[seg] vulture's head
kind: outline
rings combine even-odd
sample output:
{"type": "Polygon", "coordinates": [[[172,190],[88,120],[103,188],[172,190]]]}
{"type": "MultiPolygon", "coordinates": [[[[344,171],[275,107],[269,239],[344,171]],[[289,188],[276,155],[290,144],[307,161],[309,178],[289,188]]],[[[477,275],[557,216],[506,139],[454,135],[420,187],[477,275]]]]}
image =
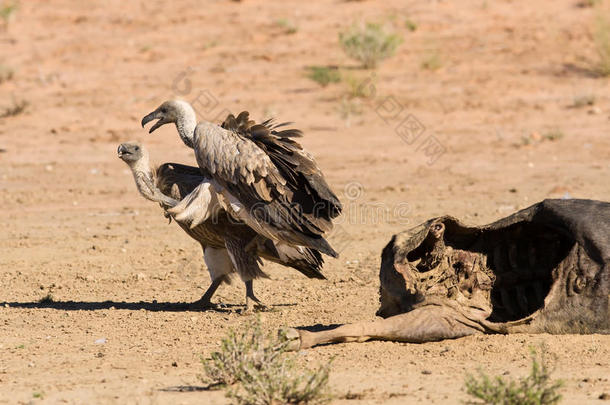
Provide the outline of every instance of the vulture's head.
{"type": "Polygon", "coordinates": [[[157,122],[150,128],[149,133],[151,133],[164,124],[172,123],[176,123],[187,114],[192,111],[192,107],[186,102],[178,100],[170,100],[163,103],[155,110],[144,117],[141,122],[143,128],[149,121],[157,120],[157,122]]]}
{"type": "Polygon", "coordinates": [[[118,157],[126,163],[131,166],[139,162],[146,162],[148,159],[148,153],[144,146],[137,142],[128,142],[120,144],[117,151],[118,157]]]}

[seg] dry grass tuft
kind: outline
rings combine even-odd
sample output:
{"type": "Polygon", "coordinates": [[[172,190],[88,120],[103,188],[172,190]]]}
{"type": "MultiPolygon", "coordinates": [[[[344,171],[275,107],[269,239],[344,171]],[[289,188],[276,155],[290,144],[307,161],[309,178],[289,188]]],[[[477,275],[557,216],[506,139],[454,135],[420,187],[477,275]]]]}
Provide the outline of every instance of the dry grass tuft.
{"type": "Polygon", "coordinates": [[[549,405],[558,403],[562,397],[558,390],[563,386],[563,381],[552,381],[550,375],[552,371],[547,358],[547,350],[541,346],[540,354],[536,353],[535,349],[531,348],[531,356],[532,362],[530,374],[518,380],[507,380],[500,376],[491,377],[480,371],[478,378],[468,374],[465,382],[466,392],[478,400],[465,402],[476,405],[484,404],[505,405],[549,405]]]}
{"type": "Polygon", "coordinates": [[[14,75],[14,70],[9,67],[5,65],[0,64],[0,84],[12,80],[14,75]]]}
{"type": "Polygon", "coordinates": [[[19,2],[15,0],[16,1],[4,1],[0,2],[0,19],[2,20],[3,26],[6,29],[14,17],[19,7],[19,2]]]}
{"type": "Polygon", "coordinates": [[[298,28],[296,24],[290,20],[283,18],[276,20],[275,24],[282,29],[284,33],[290,35],[294,34],[298,32],[298,28]]]}
{"type": "Polygon", "coordinates": [[[203,361],[206,377],[204,381],[212,385],[224,386],[228,397],[243,405],[300,404],[325,404],[331,400],[327,387],[330,368],[330,362],[315,370],[301,370],[297,367],[294,354],[287,353],[289,342],[284,333],[277,337],[263,333],[261,324],[258,320],[236,330],[231,330],[221,343],[220,351],[212,353],[211,358],[203,361]]]}
{"type": "Polygon", "coordinates": [[[368,69],[376,67],[381,61],[394,55],[398,47],[402,42],[402,38],[388,29],[381,24],[369,22],[362,26],[355,25],[339,35],[339,40],[342,47],[348,56],[362,63],[363,67],[368,69]]]}
{"type": "Polygon", "coordinates": [[[17,101],[13,97],[12,104],[7,107],[5,107],[4,111],[0,112],[0,118],[5,118],[18,115],[24,112],[27,107],[29,106],[29,102],[25,100],[21,100],[17,101]]]}
{"type": "Polygon", "coordinates": [[[440,54],[437,50],[433,50],[427,54],[424,58],[421,63],[421,68],[426,70],[435,71],[441,68],[443,64],[442,59],[440,54]]]}
{"type": "Polygon", "coordinates": [[[595,72],[601,76],[605,77],[610,76],[610,21],[601,15],[598,15],[593,34],[596,49],[598,56],[598,60],[594,67],[595,72]]]}
{"type": "Polygon", "coordinates": [[[341,74],[338,69],[332,67],[322,66],[312,66],[307,68],[307,77],[314,81],[323,87],[327,86],[331,83],[337,83],[341,81],[341,74]]]}

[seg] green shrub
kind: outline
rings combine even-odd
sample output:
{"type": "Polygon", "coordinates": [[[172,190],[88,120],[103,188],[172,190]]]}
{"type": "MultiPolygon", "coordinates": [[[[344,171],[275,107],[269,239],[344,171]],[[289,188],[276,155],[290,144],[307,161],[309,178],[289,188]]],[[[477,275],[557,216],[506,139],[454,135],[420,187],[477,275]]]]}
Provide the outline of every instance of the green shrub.
{"type": "Polygon", "coordinates": [[[341,75],[338,69],[324,66],[312,66],[307,68],[308,72],[307,77],[324,87],[331,83],[338,83],[341,79],[341,75]]]}
{"type": "Polygon", "coordinates": [[[559,129],[553,129],[543,134],[542,139],[545,140],[552,141],[556,141],[564,138],[565,137],[565,133],[559,129]]]}
{"type": "Polygon", "coordinates": [[[339,40],[342,47],[348,56],[362,63],[364,68],[375,68],[379,62],[394,55],[398,47],[402,42],[402,38],[394,33],[386,30],[381,24],[368,22],[363,26],[353,26],[345,32],[339,34],[339,40]]]}
{"type": "Polygon", "coordinates": [[[207,376],[205,381],[212,384],[225,386],[227,396],[239,404],[246,405],[295,404],[324,404],[331,400],[327,387],[330,368],[330,362],[315,370],[301,370],[297,367],[294,354],[287,353],[288,340],[282,332],[278,337],[263,333],[260,321],[256,320],[244,327],[230,331],[222,341],[220,351],[212,353],[211,358],[203,361],[204,369],[207,376]]]}
{"type": "Polygon", "coordinates": [[[364,77],[351,74],[342,74],[342,80],[345,84],[347,89],[347,95],[350,99],[353,98],[369,98],[374,96],[375,76],[368,76],[364,77]]]}
{"type": "Polygon", "coordinates": [[[2,19],[4,27],[7,27],[9,23],[17,11],[19,7],[19,1],[2,1],[0,4],[0,18],[2,19]]]}
{"type": "Polygon", "coordinates": [[[534,349],[531,349],[532,364],[530,374],[518,380],[506,380],[500,376],[491,377],[480,371],[478,378],[471,375],[467,375],[465,383],[467,393],[479,400],[476,401],[467,401],[468,404],[518,405],[549,405],[559,403],[561,396],[558,391],[563,384],[562,381],[552,381],[550,376],[551,372],[550,367],[546,359],[546,351],[543,347],[539,356],[534,349]]]}
{"type": "Polygon", "coordinates": [[[405,18],[405,26],[409,31],[413,32],[417,30],[417,24],[413,21],[407,18],[406,20],[405,18]]]}
{"type": "Polygon", "coordinates": [[[286,34],[294,34],[298,31],[298,27],[291,21],[287,19],[283,18],[276,20],[276,25],[282,29],[286,34]]]}

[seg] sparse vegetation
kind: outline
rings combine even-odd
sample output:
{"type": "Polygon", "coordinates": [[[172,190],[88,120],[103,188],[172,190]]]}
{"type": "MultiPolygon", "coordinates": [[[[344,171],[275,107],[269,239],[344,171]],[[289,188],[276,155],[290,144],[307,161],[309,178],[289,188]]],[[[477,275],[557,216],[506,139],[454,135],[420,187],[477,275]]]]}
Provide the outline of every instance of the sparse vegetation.
{"type": "Polygon", "coordinates": [[[0,64],[0,84],[7,81],[11,80],[13,78],[14,72],[10,67],[0,64]]]}
{"type": "Polygon", "coordinates": [[[535,131],[527,135],[522,136],[521,139],[520,144],[516,144],[517,147],[538,144],[545,141],[549,141],[553,142],[565,138],[565,133],[561,129],[555,128],[542,133],[535,131]]]}
{"type": "Polygon", "coordinates": [[[372,77],[367,77],[363,78],[352,74],[343,74],[342,77],[343,82],[345,83],[348,91],[346,95],[350,98],[368,98],[374,96],[374,90],[372,90],[372,86],[374,86],[372,77]]]}
{"type": "Polygon", "coordinates": [[[565,136],[564,132],[559,129],[552,129],[545,133],[544,134],[542,138],[544,140],[552,141],[556,141],[561,139],[565,137],[565,136]]]}
{"type": "Polygon", "coordinates": [[[596,99],[595,95],[591,94],[584,94],[586,95],[581,95],[574,98],[572,106],[574,108],[579,108],[589,106],[591,106],[595,104],[596,99]]]}
{"type": "Polygon", "coordinates": [[[13,98],[12,104],[4,109],[4,111],[0,113],[0,118],[4,118],[21,114],[26,109],[29,104],[26,100],[22,100],[18,101],[14,99],[13,98]]]}
{"type": "Polygon", "coordinates": [[[598,15],[595,26],[593,36],[598,57],[598,61],[594,69],[599,75],[605,77],[610,76],[610,21],[601,15],[598,15]]]}
{"type": "Polygon", "coordinates": [[[500,376],[491,377],[480,371],[478,378],[468,374],[465,383],[467,393],[478,400],[465,402],[471,404],[523,405],[547,405],[559,403],[561,396],[559,390],[563,384],[562,381],[552,381],[550,376],[552,371],[547,356],[546,348],[542,347],[539,355],[532,347],[531,352],[532,364],[530,374],[518,380],[508,380],[500,376]]]}
{"type": "Polygon", "coordinates": [[[3,25],[6,29],[13,18],[19,7],[19,1],[2,1],[0,4],[0,19],[2,19],[3,25]]]}
{"type": "Polygon", "coordinates": [[[422,68],[428,70],[435,71],[442,67],[442,62],[441,57],[438,51],[436,50],[435,50],[431,52],[422,60],[421,65],[422,68]]]}
{"type": "Polygon", "coordinates": [[[12,104],[5,108],[0,114],[0,118],[4,118],[18,115],[25,111],[25,110],[29,104],[26,100],[21,100],[17,101],[14,97],[12,100],[12,104]]]}
{"type": "Polygon", "coordinates": [[[284,18],[276,20],[276,24],[277,26],[283,29],[284,33],[289,34],[294,34],[298,31],[298,27],[290,20],[284,18]]]}
{"type": "Polygon", "coordinates": [[[595,7],[603,2],[601,1],[603,0],[582,0],[577,3],[577,5],[578,7],[585,8],[595,7]]]}
{"type": "Polygon", "coordinates": [[[381,61],[394,55],[398,47],[402,42],[402,38],[396,34],[387,29],[381,24],[368,22],[363,26],[355,25],[339,35],[339,40],[342,47],[346,54],[352,58],[361,62],[364,68],[375,68],[381,61]]]}
{"type": "Polygon", "coordinates": [[[331,83],[337,83],[341,81],[341,75],[338,69],[332,67],[320,66],[312,66],[307,68],[308,72],[307,77],[324,87],[331,83]]]}
{"type": "Polygon", "coordinates": [[[294,355],[286,353],[289,342],[283,333],[278,337],[263,333],[261,324],[258,319],[244,327],[230,331],[222,341],[220,351],[212,354],[210,359],[203,361],[206,376],[203,380],[211,385],[226,387],[227,396],[239,404],[248,405],[295,404],[322,404],[331,401],[327,386],[330,367],[330,362],[315,370],[301,370],[297,367],[294,355]]]}
{"type": "Polygon", "coordinates": [[[406,18],[405,21],[405,26],[409,31],[413,32],[417,30],[417,25],[415,22],[408,18],[406,18]]]}

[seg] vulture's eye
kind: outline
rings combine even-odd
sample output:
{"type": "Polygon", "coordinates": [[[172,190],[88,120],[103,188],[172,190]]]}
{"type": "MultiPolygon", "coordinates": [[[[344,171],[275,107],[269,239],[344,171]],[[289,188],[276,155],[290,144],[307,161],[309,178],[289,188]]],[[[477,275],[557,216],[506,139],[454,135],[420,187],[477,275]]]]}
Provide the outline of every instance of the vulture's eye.
{"type": "Polygon", "coordinates": [[[162,111],[160,112],[164,114],[167,113],[167,109],[165,108],[163,108],[159,111],[162,111]]]}
{"type": "Polygon", "coordinates": [[[139,151],[140,149],[139,145],[138,147],[137,145],[135,148],[136,151],[139,151]]]}

